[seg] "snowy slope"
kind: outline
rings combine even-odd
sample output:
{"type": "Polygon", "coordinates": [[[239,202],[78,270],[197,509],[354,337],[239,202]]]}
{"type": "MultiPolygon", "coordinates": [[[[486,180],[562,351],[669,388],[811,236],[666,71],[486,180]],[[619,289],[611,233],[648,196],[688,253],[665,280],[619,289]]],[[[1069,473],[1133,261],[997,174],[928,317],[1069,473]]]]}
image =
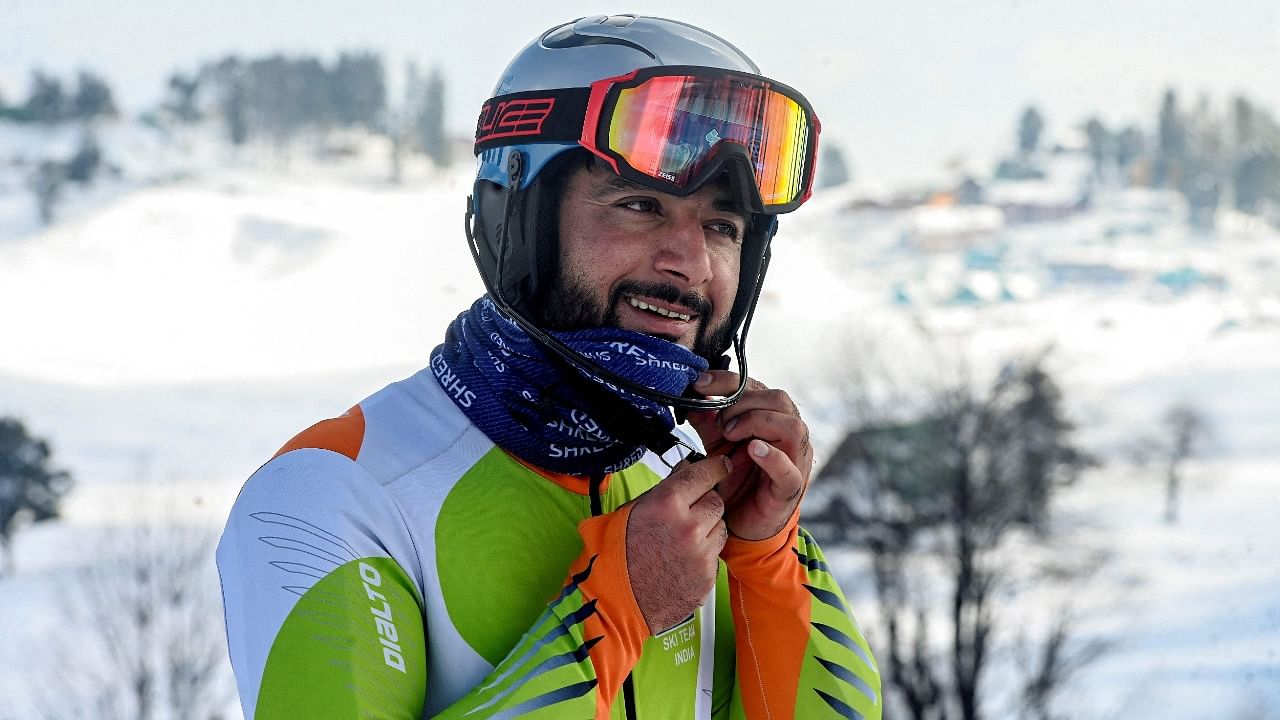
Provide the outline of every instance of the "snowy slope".
{"type": "MultiPolygon", "coordinates": [[[[1280,718],[1280,546],[1280,281],[1280,236],[1241,217],[1213,239],[1195,236],[1171,219],[1148,234],[1101,239],[1133,210],[1106,208],[1072,220],[1008,230],[1002,269],[976,269],[959,252],[924,255],[902,246],[903,217],[892,213],[848,216],[818,197],[812,206],[785,220],[749,349],[753,375],[794,392],[810,420],[820,457],[839,436],[839,389],[857,368],[869,368],[897,393],[954,371],[962,358],[976,377],[988,377],[1010,353],[1055,346],[1051,358],[1088,446],[1113,461],[1063,495],[1063,536],[1047,547],[1027,541],[1026,558],[1108,558],[1089,582],[1069,591],[1028,581],[1001,611],[1035,626],[1054,606],[1071,599],[1087,633],[1113,642],[1108,654],[1080,674],[1060,712],[1072,718],[1280,718]],[[1121,463],[1119,449],[1154,427],[1165,408],[1181,399],[1198,403],[1218,429],[1209,455],[1191,466],[1179,525],[1162,524],[1157,473],[1121,463]],[[1067,262],[1122,265],[1133,279],[1116,287],[1055,285],[1044,268],[1067,262]],[[979,271],[988,281],[1028,280],[1020,300],[953,304],[949,299],[979,271]],[[1223,278],[1226,285],[1172,292],[1156,276],[1188,265],[1223,278]],[[905,287],[913,299],[905,305],[895,293],[905,287]]],[[[421,366],[447,324],[480,290],[460,229],[468,169],[394,186],[318,166],[292,175],[238,165],[135,187],[86,205],[66,221],[44,230],[14,231],[0,243],[0,306],[10,308],[0,360],[0,414],[16,414],[53,441],[58,458],[80,481],[63,521],[18,536],[19,577],[0,579],[0,635],[58,632],[41,593],[56,593],[69,567],[84,562],[94,529],[119,520],[163,483],[193,520],[216,527],[244,478],[292,433],[421,366]]],[[[0,698],[26,685],[18,650],[0,646],[0,698]]],[[[841,558],[856,605],[874,617],[857,557],[841,558]]],[[[993,684],[1012,683],[1011,637],[1003,637],[993,684]]],[[[1003,704],[992,716],[1013,717],[1003,704]]]]}
{"type": "Polygon", "coordinates": [[[340,187],[231,175],[139,192],[110,203],[91,216],[56,226],[37,238],[27,238],[0,246],[0,303],[34,306],[40,310],[15,316],[10,327],[29,344],[25,352],[0,356],[0,370],[17,375],[101,384],[307,374],[413,360],[434,344],[435,328],[480,289],[471,261],[457,237],[462,215],[461,183],[430,195],[418,188],[374,187],[354,191],[340,187]]]}

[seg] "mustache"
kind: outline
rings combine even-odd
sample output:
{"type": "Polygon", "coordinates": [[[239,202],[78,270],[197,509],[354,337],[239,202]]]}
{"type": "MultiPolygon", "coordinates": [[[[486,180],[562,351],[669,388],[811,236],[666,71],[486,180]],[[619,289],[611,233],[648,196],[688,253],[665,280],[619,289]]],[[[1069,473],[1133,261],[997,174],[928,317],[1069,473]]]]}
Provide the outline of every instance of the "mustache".
{"type": "Polygon", "coordinates": [[[704,318],[709,317],[714,308],[711,302],[703,295],[695,291],[682,292],[675,286],[667,283],[634,281],[628,280],[620,283],[614,288],[610,298],[609,307],[614,308],[624,295],[647,296],[669,303],[678,305],[688,310],[691,315],[697,315],[704,318]]]}

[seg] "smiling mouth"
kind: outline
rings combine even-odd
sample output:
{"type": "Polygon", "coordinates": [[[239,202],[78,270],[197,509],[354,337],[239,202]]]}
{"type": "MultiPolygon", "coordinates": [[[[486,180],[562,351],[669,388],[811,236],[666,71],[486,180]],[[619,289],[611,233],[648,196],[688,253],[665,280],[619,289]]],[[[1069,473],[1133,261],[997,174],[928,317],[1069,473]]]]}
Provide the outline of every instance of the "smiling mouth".
{"type": "Polygon", "coordinates": [[[625,298],[632,307],[667,318],[688,322],[692,319],[692,315],[669,310],[647,303],[632,296],[626,296],[625,298]]]}

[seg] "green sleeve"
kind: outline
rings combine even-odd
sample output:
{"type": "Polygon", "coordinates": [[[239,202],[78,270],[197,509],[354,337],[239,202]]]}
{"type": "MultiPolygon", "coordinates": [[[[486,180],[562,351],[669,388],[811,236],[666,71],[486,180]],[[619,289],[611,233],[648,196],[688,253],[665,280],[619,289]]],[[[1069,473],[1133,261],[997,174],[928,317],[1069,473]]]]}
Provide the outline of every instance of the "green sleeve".
{"type": "MultiPolygon", "coordinates": [[[[408,575],[390,558],[369,557],[343,565],[316,582],[300,598],[275,637],[267,660],[253,717],[263,720],[290,718],[421,718],[426,698],[426,635],[421,610],[408,575]]],[[[618,594],[619,568],[606,566],[620,559],[608,536],[610,529],[626,531],[626,512],[615,512],[582,524],[587,546],[560,593],[491,674],[436,717],[482,719],[591,717],[607,714],[618,685],[636,662],[647,630],[634,624],[639,615],[629,592],[618,594]]]]}
{"type": "Polygon", "coordinates": [[[263,671],[253,717],[262,720],[282,720],[286,718],[418,718],[422,715],[426,684],[425,638],[421,612],[409,578],[394,560],[384,557],[370,557],[349,562],[330,572],[303,593],[274,638],[263,671]]]}

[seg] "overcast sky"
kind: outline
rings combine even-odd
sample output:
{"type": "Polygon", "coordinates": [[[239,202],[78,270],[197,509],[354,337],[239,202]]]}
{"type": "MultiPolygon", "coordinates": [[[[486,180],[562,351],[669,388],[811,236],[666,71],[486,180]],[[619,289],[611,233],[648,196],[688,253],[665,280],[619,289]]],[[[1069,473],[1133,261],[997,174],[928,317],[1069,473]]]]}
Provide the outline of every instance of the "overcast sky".
{"type": "Polygon", "coordinates": [[[26,94],[30,69],[36,65],[67,77],[79,66],[92,67],[110,81],[128,112],[153,106],[173,69],[194,70],[200,62],[229,53],[309,52],[330,60],[341,50],[377,50],[397,72],[407,60],[443,67],[448,83],[449,121],[456,132],[467,132],[502,68],[516,51],[544,29],[574,17],[609,12],[633,12],[674,17],[700,25],[731,40],[755,59],[766,74],[801,90],[812,100],[824,125],[824,141],[839,143],[863,181],[894,183],[937,175],[945,160],[962,159],[976,172],[986,171],[991,157],[1011,145],[1017,115],[1028,102],[1038,104],[1055,133],[1095,112],[1108,122],[1152,122],[1163,88],[1172,84],[1189,105],[1203,91],[1219,109],[1236,93],[1245,93],[1280,114],[1280,0],[964,0],[828,2],[705,0],[699,3],[649,0],[613,7],[596,2],[537,0],[509,3],[366,0],[360,3],[313,0],[0,0],[0,94],[11,101],[26,94]]]}

